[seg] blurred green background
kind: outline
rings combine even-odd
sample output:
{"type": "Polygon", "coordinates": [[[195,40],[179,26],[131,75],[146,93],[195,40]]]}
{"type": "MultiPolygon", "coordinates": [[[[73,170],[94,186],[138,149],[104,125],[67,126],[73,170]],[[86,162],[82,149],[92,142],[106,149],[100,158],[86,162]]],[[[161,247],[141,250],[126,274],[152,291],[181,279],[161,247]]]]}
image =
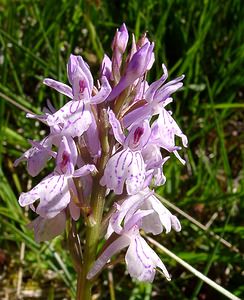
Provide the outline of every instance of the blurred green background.
{"type": "MultiPolygon", "coordinates": [[[[244,296],[241,275],[241,242],[244,232],[241,222],[241,202],[244,196],[244,132],[243,71],[244,46],[243,42],[244,22],[243,2],[239,0],[213,1],[176,0],[84,1],[64,0],[60,1],[0,0],[0,230],[0,299],[73,299],[75,287],[75,274],[67,249],[65,237],[58,237],[50,243],[35,244],[33,234],[25,227],[33,215],[19,207],[17,200],[20,192],[25,191],[46,175],[47,169],[34,179],[28,177],[24,163],[13,169],[13,161],[29,148],[28,138],[38,140],[46,134],[46,128],[39,122],[25,118],[25,109],[39,113],[49,98],[57,108],[64,103],[65,98],[42,85],[43,77],[51,77],[67,83],[66,63],[70,53],[82,55],[90,65],[96,79],[104,51],[111,56],[111,43],[115,29],[125,22],[130,32],[134,32],[137,38],[147,30],[150,39],[155,42],[156,62],[150,74],[149,82],[160,76],[162,62],[169,68],[170,79],[185,73],[184,88],[174,96],[175,101],[171,107],[175,118],[189,139],[189,148],[182,154],[188,162],[186,167],[181,166],[174,157],[165,165],[166,184],[157,190],[159,194],[206,226],[205,232],[178,213],[183,228],[180,234],[160,235],[157,240],[187,262],[239,297],[244,296]],[[209,231],[216,233],[232,245],[228,247],[217,241],[209,231]]],[[[161,257],[174,279],[169,283],[158,273],[153,285],[133,282],[125,272],[124,264],[118,264],[109,274],[106,270],[95,285],[95,299],[126,299],[130,300],[145,299],[226,299],[164,254],[160,253],[161,257]]]]}

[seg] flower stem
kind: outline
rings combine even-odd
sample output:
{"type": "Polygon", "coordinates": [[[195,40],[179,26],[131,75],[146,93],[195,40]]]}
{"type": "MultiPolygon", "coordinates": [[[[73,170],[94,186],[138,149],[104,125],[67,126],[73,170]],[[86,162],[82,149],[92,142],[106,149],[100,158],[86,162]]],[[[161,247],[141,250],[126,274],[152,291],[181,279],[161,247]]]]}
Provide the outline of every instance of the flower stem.
{"type": "Polygon", "coordinates": [[[86,234],[86,241],[84,249],[84,262],[82,266],[81,270],[78,274],[77,287],[77,300],[91,300],[93,282],[87,279],[87,274],[95,261],[97,252],[97,246],[99,241],[101,229],[102,219],[105,200],[106,188],[99,184],[100,179],[103,174],[104,169],[111,153],[111,149],[109,141],[108,132],[108,123],[107,119],[106,110],[102,110],[102,114],[100,132],[100,140],[101,142],[102,154],[97,167],[98,173],[94,179],[93,185],[93,189],[91,197],[91,204],[92,216],[95,221],[87,225],[86,234]]]}
{"type": "Polygon", "coordinates": [[[77,300],[90,300],[91,298],[92,281],[86,279],[87,274],[89,270],[94,262],[96,258],[97,249],[97,245],[99,241],[100,231],[102,218],[103,210],[105,199],[105,194],[106,188],[99,186],[98,181],[94,190],[92,197],[91,205],[93,216],[95,223],[93,226],[87,226],[86,235],[86,242],[84,250],[84,263],[81,270],[78,275],[77,286],[77,300]]]}

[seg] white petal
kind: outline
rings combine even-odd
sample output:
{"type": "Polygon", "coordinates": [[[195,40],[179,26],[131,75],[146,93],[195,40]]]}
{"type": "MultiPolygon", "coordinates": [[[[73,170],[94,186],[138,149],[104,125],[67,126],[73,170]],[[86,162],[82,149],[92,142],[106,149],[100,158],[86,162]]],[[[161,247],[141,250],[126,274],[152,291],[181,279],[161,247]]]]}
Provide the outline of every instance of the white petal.
{"type": "Polygon", "coordinates": [[[155,274],[155,269],[157,266],[162,269],[163,272],[167,279],[171,279],[164,265],[158,256],[149,246],[143,238],[138,235],[131,243],[126,254],[125,258],[128,269],[129,274],[140,281],[148,282],[152,282],[154,278],[155,274]]]}
{"type": "Polygon", "coordinates": [[[145,172],[146,174],[145,166],[141,153],[142,152],[137,151],[136,152],[132,152],[133,154],[133,158],[131,163],[129,167],[128,167],[126,183],[126,188],[129,195],[131,195],[135,194],[141,190],[142,189],[145,178],[145,172]]]}
{"type": "Polygon", "coordinates": [[[73,175],[73,177],[78,177],[85,176],[93,172],[97,172],[97,170],[95,166],[96,165],[87,164],[76,170],[75,171],[73,175]]]}
{"type": "Polygon", "coordinates": [[[131,243],[128,249],[126,254],[125,259],[127,266],[128,271],[131,277],[136,279],[140,281],[145,281],[152,282],[154,278],[155,274],[155,267],[150,257],[150,251],[148,255],[148,247],[150,246],[145,247],[142,243],[140,238],[136,237],[131,243]]]}
{"type": "Polygon", "coordinates": [[[145,177],[145,165],[142,158],[140,151],[134,152],[129,150],[131,149],[125,149],[118,152],[111,157],[108,162],[105,169],[104,174],[100,181],[100,185],[106,185],[109,189],[113,190],[117,194],[122,194],[124,185],[126,182],[126,188],[129,195],[135,194],[140,191],[143,185],[145,177]]]}
{"type": "Polygon", "coordinates": [[[52,218],[54,217],[67,206],[70,200],[70,194],[68,188],[67,179],[65,175],[61,175],[54,173],[52,173],[45,178],[36,186],[33,189],[26,193],[21,193],[19,200],[20,205],[23,206],[29,205],[33,203],[40,198],[40,202],[36,210],[36,212],[45,218],[52,218]]]}
{"type": "Polygon", "coordinates": [[[143,205],[142,208],[145,209],[153,209],[156,213],[151,216],[150,216],[143,218],[142,224],[142,228],[148,233],[158,234],[162,232],[164,227],[167,234],[171,231],[171,227],[177,231],[181,231],[181,226],[179,220],[174,216],[171,213],[154,195],[152,195],[145,200],[143,205]]]}
{"type": "Polygon", "coordinates": [[[82,136],[83,132],[87,130],[90,125],[92,121],[91,114],[86,104],[82,101],[69,101],[60,109],[55,113],[53,115],[49,115],[47,118],[47,122],[49,126],[59,125],[63,125],[62,126],[61,134],[74,137],[78,136],[82,136]]]}

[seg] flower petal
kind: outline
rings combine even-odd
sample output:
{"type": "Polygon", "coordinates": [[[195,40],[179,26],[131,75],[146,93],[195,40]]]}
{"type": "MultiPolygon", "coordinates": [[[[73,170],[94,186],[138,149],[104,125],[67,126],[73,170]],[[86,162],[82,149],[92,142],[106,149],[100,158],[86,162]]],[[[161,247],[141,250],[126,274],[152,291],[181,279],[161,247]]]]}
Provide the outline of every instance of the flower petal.
{"type": "Polygon", "coordinates": [[[138,150],[140,150],[148,143],[151,133],[150,125],[148,120],[144,120],[143,122],[135,124],[131,129],[128,135],[125,140],[125,143],[123,143],[127,146],[128,145],[133,151],[138,150]]]}
{"type": "Polygon", "coordinates": [[[48,241],[61,234],[62,234],[65,229],[66,223],[66,215],[64,211],[63,211],[54,217],[55,218],[48,219],[40,217],[40,216],[27,225],[27,227],[34,230],[35,239],[38,243],[42,241],[48,241]]]}
{"type": "Polygon", "coordinates": [[[92,121],[91,114],[88,106],[82,101],[69,101],[60,109],[54,114],[47,117],[47,122],[49,126],[59,125],[62,126],[61,134],[74,137],[82,135],[84,131],[86,131],[90,125],[92,121]]]}
{"type": "Polygon", "coordinates": [[[68,137],[63,136],[61,142],[60,142],[57,156],[56,161],[56,166],[55,170],[59,173],[66,174],[68,175],[73,174],[75,165],[76,165],[78,153],[77,150],[74,140],[70,137],[66,138],[68,137]]]}
{"type": "MultiPolygon", "coordinates": [[[[125,231],[130,229],[127,229],[135,223],[135,221],[131,221],[134,223],[130,225],[131,224],[130,220],[134,218],[134,213],[142,206],[144,202],[153,192],[148,189],[148,190],[140,192],[134,195],[130,196],[129,196],[120,204],[115,203],[115,205],[116,211],[111,215],[106,235],[106,239],[114,232],[118,233],[116,234],[120,234],[124,231],[125,226],[127,226],[125,230],[125,231]],[[124,226],[122,227],[122,226],[123,221],[124,222],[124,226]],[[128,226],[126,225],[128,222],[128,226]]],[[[143,216],[144,210],[140,218],[144,217],[144,214],[143,216]]]]}
{"type": "Polygon", "coordinates": [[[142,228],[148,233],[152,233],[155,235],[160,234],[163,230],[164,227],[167,234],[168,233],[170,232],[172,227],[177,231],[181,231],[181,226],[179,221],[176,216],[173,216],[169,210],[153,195],[152,195],[146,199],[142,207],[144,209],[152,209],[156,212],[152,216],[143,218],[142,223],[142,228]]]}
{"type": "Polygon", "coordinates": [[[74,171],[73,176],[74,177],[78,177],[85,176],[93,172],[96,172],[97,170],[95,166],[96,165],[91,164],[87,164],[78,169],[74,171]]]}
{"type": "Polygon", "coordinates": [[[104,102],[106,98],[107,98],[110,93],[112,89],[109,83],[107,78],[104,76],[102,77],[101,78],[101,88],[97,94],[93,97],[90,99],[90,103],[93,104],[98,104],[104,102]]]}
{"type": "Polygon", "coordinates": [[[119,121],[116,117],[113,111],[111,110],[108,111],[109,120],[110,124],[111,124],[115,139],[121,144],[123,145],[123,144],[125,140],[125,136],[122,129],[121,125],[119,121]]]}
{"type": "Polygon", "coordinates": [[[138,235],[131,243],[127,251],[125,258],[129,274],[134,278],[140,281],[147,282],[152,282],[155,276],[155,269],[157,266],[161,268],[166,278],[170,280],[170,277],[168,272],[164,265],[161,261],[157,254],[152,250],[143,238],[138,235]]]}
{"type": "Polygon", "coordinates": [[[19,200],[19,204],[22,206],[32,205],[36,200],[40,199],[40,202],[36,210],[37,213],[44,218],[52,218],[54,217],[67,206],[70,201],[70,194],[68,188],[67,179],[65,175],[60,175],[56,173],[51,173],[46,177],[37,185],[30,191],[25,193],[21,193],[19,200]]]}
{"type": "Polygon", "coordinates": [[[52,144],[51,139],[48,137],[39,142],[33,141],[29,141],[32,145],[32,147],[26,151],[23,155],[14,162],[14,166],[16,166],[22,161],[27,161],[27,170],[30,175],[34,177],[38,175],[43,169],[45,166],[47,162],[51,157],[55,157],[55,152],[51,151],[51,148],[52,144]]]}
{"type": "Polygon", "coordinates": [[[64,175],[60,175],[53,173],[53,176],[48,179],[49,180],[42,181],[39,190],[40,202],[36,209],[36,213],[45,218],[51,218],[57,215],[61,211],[66,208],[70,201],[70,194],[68,186],[67,177],[64,175]]]}
{"type": "Polygon", "coordinates": [[[85,74],[89,89],[89,94],[91,95],[92,90],[94,85],[93,77],[90,71],[90,69],[88,65],[83,59],[81,56],[77,56],[77,59],[80,67],[84,73],[85,74]]]}
{"type": "Polygon", "coordinates": [[[101,64],[100,75],[100,77],[106,76],[109,81],[111,79],[111,75],[112,63],[109,57],[105,54],[104,53],[104,57],[103,60],[101,64]]]}
{"type": "Polygon", "coordinates": [[[166,66],[164,64],[162,65],[163,71],[164,73],[160,79],[152,83],[146,91],[145,96],[145,100],[148,102],[152,102],[155,94],[156,92],[160,87],[166,80],[168,77],[168,72],[166,66]]]}
{"type": "Polygon", "coordinates": [[[126,188],[129,195],[131,195],[135,194],[140,191],[143,186],[143,185],[145,179],[145,175],[146,171],[145,170],[145,165],[141,154],[138,150],[137,152],[132,152],[133,156],[131,163],[128,167],[127,173],[126,184],[126,188]]]}
{"type": "Polygon", "coordinates": [[[118,252],[129,245],[130,243],[130,238],[126,236],[121,236],[113,242],[105,249],[95,262],[90,270],[87,275],[87,279],[92,279],[104,266],[111,257],[118,252]]]}
{"type": "Polygon", "coordinates": [[[178,151],[181,147],[175,146],[175,135],[179,136],[182,140],[184,147],[187,147],[187,137],[183,134],[181,130],[168,111],[163,108],[162,108],[160,113],[159,116],[158,120],[155,121],[152,126],[152,141],[155,142],[161,147],[165,149],[170,152],[178,151]]]}
{"type": "Polygon", "coordinates": [[[119,82],[113,89],[111,93],[107,99],[107,101],[110,101],[117,97],[119,94],[136,80],[144,74],[147,68],[151,61],[152,53],[154,45],[152,42],[151,46],[149,42],[148,41],[133,55],[131,59],[125,72],[125,75],[121,78],[119,82]]]}
{"type": "Polygon", "coordinates": [[[143,185],[145,177],[145,165],[142,158],[141,153],[138,151],[134,152],[129,149],[125,149],[118,152],[111,157],[108,162],[105,169],[104,174],[99,183],[104,186],[105,185],[112,190],[117,194],[122,194],[123,190],[124,183],[126,183],[126,188],[129,195],[135,194],[140,191],[140,190],[143,185]]]}
{"type": "Polygon", "coordinates": [[[48,86],[54,89],[68,97],[72,99],[73,99],[72,88],[65,84],[55,80],[49,78],[45,78],[47,79],[44,79],[43,83],[48,86]]]}
{"type": "Polygon", "coordinates": [[[84,138],[87,145],[88,150],[91,156],[95,158],[98,157],[100,157],[101,153],[101,147],[99,135],[98,127],[95,119],[93,114],[91,114],[91,119],[92,121],[90,125],[84,134],[84,138]]]}

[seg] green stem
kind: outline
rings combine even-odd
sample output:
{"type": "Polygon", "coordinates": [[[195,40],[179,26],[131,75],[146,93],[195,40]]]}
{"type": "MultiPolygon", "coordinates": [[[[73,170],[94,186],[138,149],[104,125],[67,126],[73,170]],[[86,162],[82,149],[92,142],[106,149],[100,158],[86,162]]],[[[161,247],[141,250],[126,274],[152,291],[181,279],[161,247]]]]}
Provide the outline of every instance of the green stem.
{"type": "Polygon", "coordinates": [[[109,147],[108,128],[108,123],[107,119],[106,110],[102,110],[102,114],[100,132],[100,137],[102,152],[101,158],[98,164],[98,173],[96,177],[94,177],[93,188],[91,199],[91,206],[92,216],[95,222],[88,223],[86,231],[86,243],[84,249],[84,262],[82,266],[81,270],[78,274],[77,287],[77,300],[91,300],[93,281],[87,280],[86,278],[89,271],[95,261],[97,252],[97,246],[99,241],[101,230],[103,212],[105,200],[106,187],[101,186],[99,182],[109,157],[111,154],[111,148],[109,147]]]}
{"type": "Polygon", "coordinates": [[[78,275],[77,288],[77,300],[91,300],[91,289],[93,284],[92,281],[86,279],[87,274],[96,259],[97,247],[99,240],[101,224],[104,204],[105,200],[105,194],[106,188],[99,186],[99,182],[96,182],[94,190],[92,197],[91,205],[93,216],[95,223],[93,226],[88,226],[86,233],[86,242],[84,250],[84,263],[81,271],[78,275]]]}

